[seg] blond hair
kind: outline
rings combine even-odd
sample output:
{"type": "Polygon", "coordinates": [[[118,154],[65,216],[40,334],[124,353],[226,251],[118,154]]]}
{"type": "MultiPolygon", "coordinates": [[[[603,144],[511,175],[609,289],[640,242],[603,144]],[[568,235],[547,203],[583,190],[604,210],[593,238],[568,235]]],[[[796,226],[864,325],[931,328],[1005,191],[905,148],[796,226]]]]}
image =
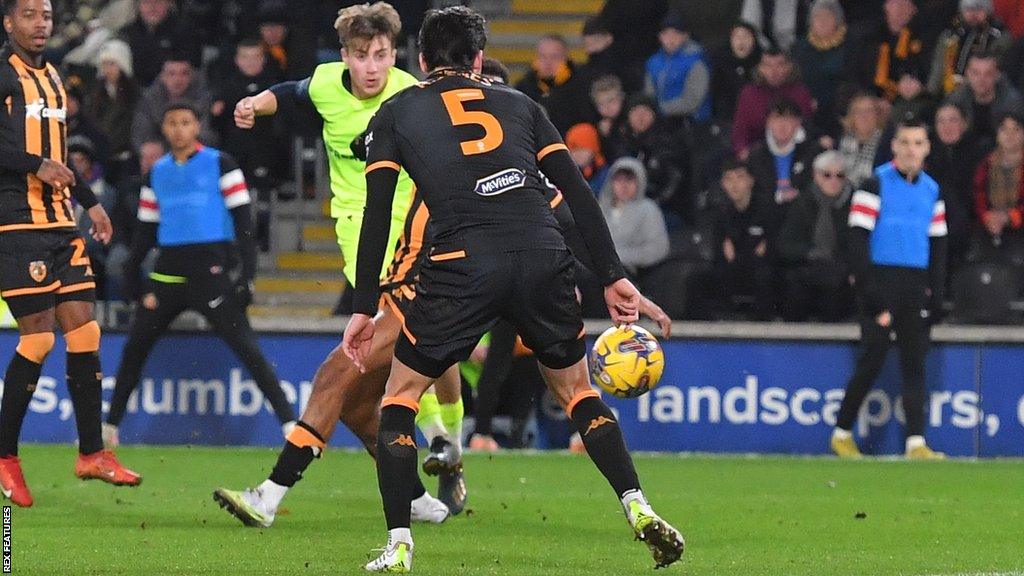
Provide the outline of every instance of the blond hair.
{"type": "Polygon", "coordinates": [[[386,2],[379,2],[374,4],[360,4],[341,9],[335,22],[334,26],[338,33],[340,41],[343,47],[347,48],[353,43],[366,45],[376,37],[383,35],[394,45],[397,36],[401,30],[401,20],[395,8],[386,2]]]}

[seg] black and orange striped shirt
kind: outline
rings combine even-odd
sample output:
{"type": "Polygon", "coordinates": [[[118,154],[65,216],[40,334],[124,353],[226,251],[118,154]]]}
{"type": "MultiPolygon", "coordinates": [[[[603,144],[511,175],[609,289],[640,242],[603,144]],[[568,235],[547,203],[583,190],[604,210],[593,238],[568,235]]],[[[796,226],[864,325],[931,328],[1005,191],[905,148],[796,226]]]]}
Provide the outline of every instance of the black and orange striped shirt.
{"type": "Polygon", "coordinates": [[[80,182],[70,194],[68,188],[57,190],[41,181],[35,174],[45,158],[67,165],[67,99],[65,90],[57,69],[45,61],[42,68],[32,67],[15,54],[8,43],[0,52],[0,99],[5,104],[0,110],[0,232],[31,229],[74,228],[76,224],[70,200],[73,194],[86,209],[95,203],[95,197],[82,191],[88,187],[80,182]]]}

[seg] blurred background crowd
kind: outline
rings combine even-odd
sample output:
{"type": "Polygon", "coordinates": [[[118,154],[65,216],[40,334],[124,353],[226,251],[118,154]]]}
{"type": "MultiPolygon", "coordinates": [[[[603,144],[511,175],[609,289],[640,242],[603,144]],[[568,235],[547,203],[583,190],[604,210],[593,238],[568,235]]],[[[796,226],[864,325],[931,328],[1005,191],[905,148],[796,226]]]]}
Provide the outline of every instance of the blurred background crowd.
{"type": "MultiPolygon", "coordinates": [[[[835,322],[851,319],[855,307],[846,252],[846,219],[853,190],[889,157],[893,123],[906,116],[924,120],[934,129],[927,171],[940,183],[950,230],[951,309],[956,320],[966,322],[1010,322],[1024,281],[1024,0],[745,0],[726,3],[732,25],[711,32],[686,8],[694,3],[663,0],[607,0],[574,37],[551,33],[539,36],[529,69],[513,74],[512,84],[544,106],[598,196],[622,260],[646,294],[679,318],[835,322]]],[[[167,104],[189,100],[202,111],[203,140],[237,157],[256,196],[264,204],[310,194],[295,183],[290,141],[298,137],[314,142],[320,130],[316,119],[288,110],[244,133],[232,125],[233,104],[282,80],[305,78],[319,62],[340,59],[333,17],[349,1],[226,0],[52,0],[57,20],[49,58],[63,70],[68,88],[69,156],[113,217],[117,234],[110,247],[89,246],[106,298],[118,298],[119,272],[130,242],[141,180],[164,149],[158,123],[167,104]]],[[[406,38],[414,37],[429,1],[397,0],[406,38]]],[[[591,314],[602,317],[600,298],[585,298],[591,314]]],[[[263,210],[261,241],[268,250],[271,236],[263,210]]],[[[402,38],[399,64],[408,68],[408,41],[402,38]]]]}

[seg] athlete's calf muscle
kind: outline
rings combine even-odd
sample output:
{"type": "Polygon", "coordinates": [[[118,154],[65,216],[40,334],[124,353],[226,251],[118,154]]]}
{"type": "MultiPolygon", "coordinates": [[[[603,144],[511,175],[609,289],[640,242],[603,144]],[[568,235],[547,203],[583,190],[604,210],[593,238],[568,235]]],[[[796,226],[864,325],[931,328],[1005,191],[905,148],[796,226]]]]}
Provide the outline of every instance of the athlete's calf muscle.
{"type": "Polygon", "coordinates": [[[320,366],[314,378],[313,389],[301,419],[315,429],[325,440],[329,440],[339,419],[344,422],[373,454],[379,416],[379,405],[390,370],[394,347],[401,325],[397,318],[388,311],[377,320],[377,331],[366,365],[367,371],[362,374],[345,354],[340,345],[334,349],[320,366]]]}

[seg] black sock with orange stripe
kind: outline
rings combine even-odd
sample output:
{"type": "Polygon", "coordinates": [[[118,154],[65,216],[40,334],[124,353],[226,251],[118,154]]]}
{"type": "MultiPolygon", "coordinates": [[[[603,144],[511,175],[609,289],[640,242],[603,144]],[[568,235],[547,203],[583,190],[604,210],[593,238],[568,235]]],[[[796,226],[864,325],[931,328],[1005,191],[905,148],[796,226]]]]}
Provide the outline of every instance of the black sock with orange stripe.
{"type": "Polygon", "coordinates": [[[74,409],[79,441],[79,454],[86,455],[96,453],[103,449],[101,429],[102,415],[102,375],[98,351],[91,352],[67,352],[66,368],[68,389],[74,409]]]}
{"type": "Polygon", "coordinates": [[[295,428],[289,435],[276,464],[269,478],[273,482],[282,486],[291,487],[302,478],[303,473],[313,460],[320,456],[326,443],[316,430],[311,426],[302,421],[298,421],[295,428]]]}
{"type": "Polygon", "coordinates": [[[416,412],[414,408],[400,404],[389,404],[382,407],[377,443],[377,464],[379,488],[382,498],[388,530],[396,528],[409,528],[411,519],[411,504],[418,480],[417,467],[417,447],[414,439],[416,412]]]}
{"type": "Polygon", "coordinates": [[[580,434],[589,456],[610,484],[620,498],[628,491],[640,489],[638,477],[627,449],[619,426],[612,412],[596,393],[583,397],[570,403],[570,416],[580,434]]]}

